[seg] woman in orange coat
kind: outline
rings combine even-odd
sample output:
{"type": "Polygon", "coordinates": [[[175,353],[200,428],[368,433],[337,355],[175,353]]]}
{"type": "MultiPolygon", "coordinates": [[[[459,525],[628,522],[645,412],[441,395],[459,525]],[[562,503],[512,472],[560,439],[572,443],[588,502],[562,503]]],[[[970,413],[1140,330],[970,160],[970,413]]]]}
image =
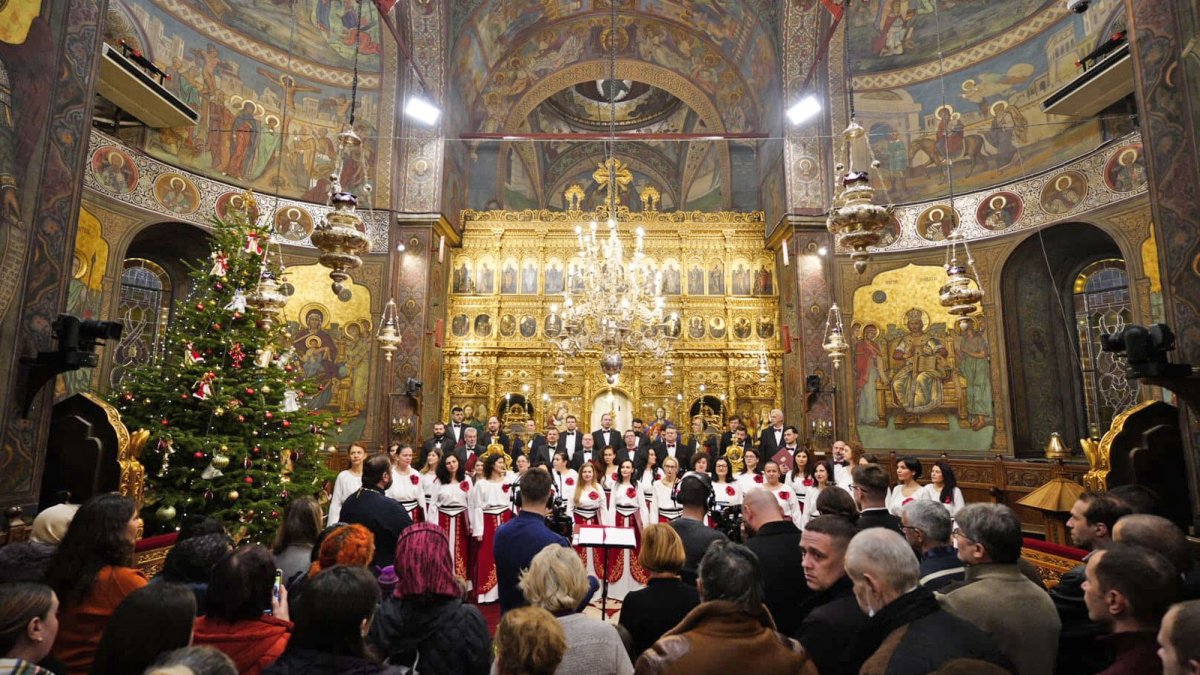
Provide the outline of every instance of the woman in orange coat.
{"type": "Polygon", "coordinates": [[[235,663],[241,675],[258,675],[282,654],[289,640],[292,626],[288,614],[286,589],[281,588],[278,599],[272,593],[276,563],[270,550],[260,545],[248,545],[232,551],[215,566],[206,596],[207,614],[196,622],[193,644],[213,646],[228,655],[235,663]]]}

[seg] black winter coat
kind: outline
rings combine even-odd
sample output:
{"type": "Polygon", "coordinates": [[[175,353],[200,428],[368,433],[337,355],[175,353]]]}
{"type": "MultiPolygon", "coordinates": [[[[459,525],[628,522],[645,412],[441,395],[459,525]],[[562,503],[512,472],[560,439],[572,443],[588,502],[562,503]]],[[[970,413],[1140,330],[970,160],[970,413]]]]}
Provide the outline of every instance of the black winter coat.
{"type": "Polygon", "coordinates": [[[398,675],[402,672],[399,668],[388,666],[353,656],[338,656],[307,649],[289,649],[278,659],[263,671],[263,675],[398,675]]]}
{"type": "Polygon", "coordinates": [[[391,664],[410,667],[416,662],[418,671],[423,675],[488,675],[491,663],[491,641],[486,623],[478,609],[457,598],[439,598],[425,602],[387,597],[382,603],[368,634],[368,643],[391,664]]]}

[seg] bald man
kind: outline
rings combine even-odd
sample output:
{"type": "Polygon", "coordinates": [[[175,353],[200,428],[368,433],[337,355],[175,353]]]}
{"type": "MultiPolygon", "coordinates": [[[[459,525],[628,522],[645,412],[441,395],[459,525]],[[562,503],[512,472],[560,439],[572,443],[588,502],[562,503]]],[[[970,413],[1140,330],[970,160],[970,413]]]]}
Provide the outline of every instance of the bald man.
{"type": "Polygon", "coordinates": [[[743,500],[743,520],[748,538],[746,546],[759,557],[765,592],[765,603],[770,610],[779,631],[786,635],[794,634],[802,618],[801,604],[815,593],[804,584],[795,582],[796,571],[801,569],[803,558],[800,548],[801,533],[790,518],[785,517],[779,502],[771,492],[764,488],[755,488],[746,493],[743,500]]]}
{"type": "Polygon", "coordinates": [[[1182,530],[1169,520],[1157,515],[1135,513],[1119,519],[1113,529],[1112,538],[1114,542],[1127,544],[1140,547],[1160,553],[1172,564],[1181,581],[1181,599],[1190,600],[1200,597],[1200,569],[1192,559],[1190,545],[1182,530]]]}

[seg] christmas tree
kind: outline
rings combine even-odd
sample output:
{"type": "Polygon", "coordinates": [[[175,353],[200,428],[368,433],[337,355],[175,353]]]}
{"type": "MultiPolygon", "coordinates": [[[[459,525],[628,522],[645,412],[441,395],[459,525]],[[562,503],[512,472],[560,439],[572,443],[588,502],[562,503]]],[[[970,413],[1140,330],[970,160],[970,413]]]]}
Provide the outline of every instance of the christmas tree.
{"type": "Polygon", "coordinates": [[[301,380],[301,366],[292,350],[280,316],[285,298],[278,291],[282,269],[277,244],[272,243],[270,230],[257,224],[257,210],[252,193],[245,193],[238,208],[231,208],[227,220],[214,218],[210,262],[191,268],[190,295],[176,306],[163,351],[154,362],[129,371],[112,397],[129,429],[145,428],[152,433],[140,458],[146,469],[146,503],[142,514],[147,534],[173,531],[184,517],[198,513],[220,519],[237,540],[264,542],[270,539],[289,499],[321,493],[329,476],[321,455],[330,421],[328,414],[305,410],[301,402],[313,392],[313,384],[301,380]]]}

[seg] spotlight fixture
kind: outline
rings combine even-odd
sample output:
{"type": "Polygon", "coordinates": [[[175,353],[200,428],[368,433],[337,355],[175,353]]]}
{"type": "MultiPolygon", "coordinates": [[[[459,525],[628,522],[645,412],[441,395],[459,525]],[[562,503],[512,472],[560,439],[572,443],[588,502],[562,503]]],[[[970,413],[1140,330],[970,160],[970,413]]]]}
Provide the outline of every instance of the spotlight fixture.
{"type": "Polygon", "coordinates": [[[422,96],[411,96],[407,102],[404,111],[406,115],[423,124],[431,126],[437,122],[441,113],[440,109],[430,101],[422,96]]]}
{"type": "Polygon", "coordinates": [[[792,105],[787,111],[787,115],[790,121],[794,125],[799,125],[813,118],[822,111],[822,105],[815,95],[809,94],[792,105]]]}

